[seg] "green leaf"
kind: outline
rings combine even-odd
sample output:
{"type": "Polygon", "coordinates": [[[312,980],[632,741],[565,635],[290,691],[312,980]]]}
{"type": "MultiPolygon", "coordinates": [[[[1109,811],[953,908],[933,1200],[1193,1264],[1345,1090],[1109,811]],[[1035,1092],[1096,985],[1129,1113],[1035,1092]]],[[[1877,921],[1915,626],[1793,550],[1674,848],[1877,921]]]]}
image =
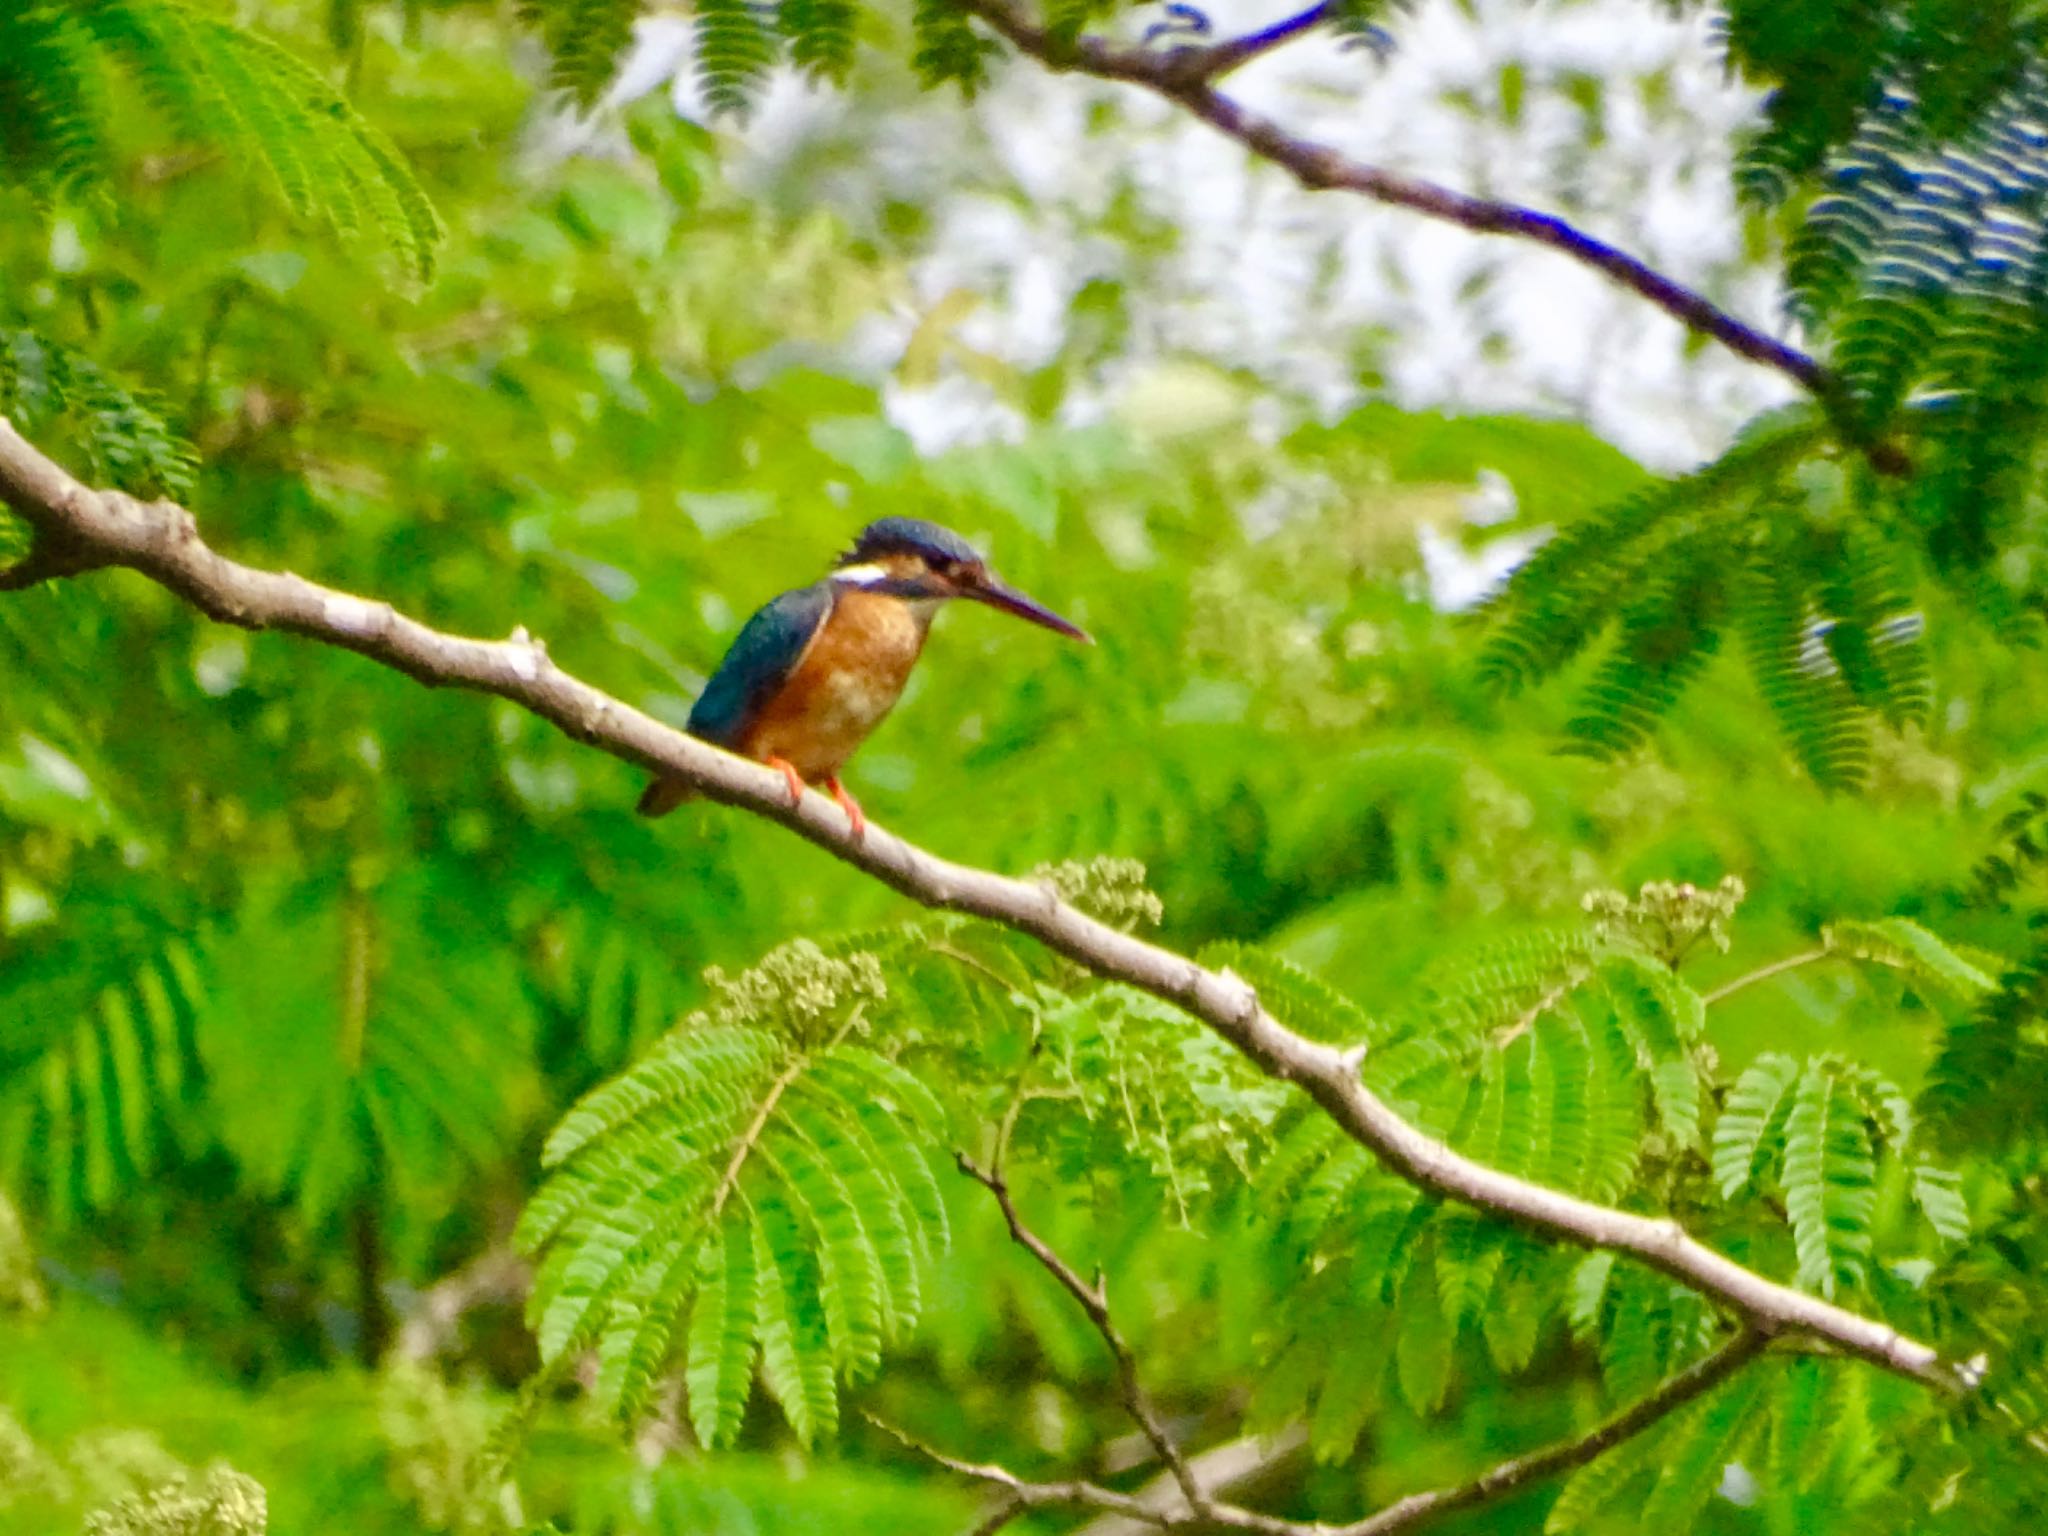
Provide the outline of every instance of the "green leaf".
{"type": "MultiPolygon", "coordinates": [[[[1379,1404],[1379,1385],[1385,1370],[1385,1339],[1366,1325],[1340,1328],[1328,1342],[1326,1364],[1309,1424],[1309,1441],[1312,1454],[1321,1464],[1340,1462],[1350,1457],[1366,1420],[1379,1404]]],[[[1350,1321],[1355,1325],[1364,1322],[1354,1314],[1350,1321]]]]}
{"type": "Polygon", "coordinates": [[[1659,1475],[1640,1514],[1645,1530],[1689,1530],[1718,1487],[1729,1464],[1741,1460],[1762,1419],[1763,1394],[1759,1374],[1752,1367],[1719,1387],[1673,1423],[1661,1440],[1659,1475]]]}
{"type": "Polygon", "coordinates": [[[748,0],[697,0],[695,36],[699,85],[713,112],[744,118],[762,91],[768,70],[778,57],[777,40],[748,0]]]}
{"type": "Polygon", "coordinates": [[[1567,1315],[1573,1334],[1582,1341],[1594,1337],[1599,1327],[1615,1262],[1615,1255],[1608,1250],[1587,1254],[1574,1268],[1569,1282],[1567,1315]]]}
{"type": "Polygon", "coordinates": [[[549,1137],[545,1155],[557,1170],[523,1211],[517,1240],[544,1253],[530,1301],[549,1361],[596,1339],[600,1385],[622,1418],[639,1413],[671,1352],[671,1338],[687,1309],[692,1424],[707,1446],[736,1434],[756,1350],[769,1391],[802,1441],[833,1432],[838,1422],[837,1374],[859,1379],[878,1369],[885,1344],[909,1334],[928,1290],[929,1271],[948,1240],[945,1207],[931,1172],[932,1134],[944,1130],[944,1110],[914,1074],[843,1037],[882,984],[859,963],[811,949],[777,951],[761,968],[723,986],[728,1017],[786,1015],[805,1036],[836,1010],[849,1016],[833,1042],[806,1054],[762,1024],[716,1023],[700,1013],[659,1041],[642,1061],[584,1096],[549,1137]]]}
{"type": "Polygon", "coordinates": [[[105,62],[130,74],[190,142],[213,151],[229,167],[263,166],[280,197],[298,216],[324,225],[342,238],[375,237],[400,258],[410,278],[422,286],[431,280],[443,232],[437,213],[393,146],[312,69],[284,49],[249,31],[170,0],[106,0],[96,5],[57,9],[56,17],[72,17],[105,62]]]}
{"type": "Polygon", "coordinates": [[[1969,1237],[1972,1225],[1967,1204],[1962,1195],[1960,1174],[1921,1161],[1913,1166],[1912,1177],[1913,1198],[1937,1235],[1949,1242],[1963,1242],[1969,1237]]]}
{"type": "Polygon", "coordinates": [[[1900,971],[1913,983],[1964,1002],[1977,1002],[1996,988],[1997,979],[1969,961],[1924,927],[1904,918],[1889,918],[1873,921],[1839,920],[1824,929],[1824,941],[1829,948],[1855,960],[1900,971]]]}
{"type": "Polygon", "coordinates": [[[1521,1240],[1509,1243],[1505,1263],[1480,1318],[1488,1350],[1496,1367],[1505,1374],[1514,1374],[1526,1368],[1534,1356],[1542,1322],[1551,1304],[1539,1279],[1534,1255],[1521,1240]]]}
{"type": "Polygon", "coordinates": [[[1590,1520],[1618,1502],[1622,1493],[1641,1478],[1647,1468],[1655,1465],[1662,1437],[1653,1433],[1628,1439],[1573,1472],[1545,1518],[1544,1530],[1548,1536],[1563,1536],[1588,1528],[1590,1520]]]}
{"type": "Polygon", "coordinates": [[[755,1225],[750,1210],[743,1206],[735,1219],[724,1221],[719,1238],[705,1243],[700,1256],[700,1277],[691,1315],[686,1376],[690,1422],[700,1445],[708,1449],[731,1444],[741,1427],[752,1381],[758,1304],[755,1265],[755,1225]]]}
{"type": "Polygon", "coordinates": [[[1396,1377],[1404,1400],[1419,1414],[1430,1415],[1442,1404],[1449,1386],[1453,1340],[1443,1323],[1443,1304],[1438,1293],[1437,1270],[1433,1263],[1419,1262],[1409,1265],[1399,1301],[1395,1350],[1396,1377]]]}
{"type": "Polygon", "coordinates": [[[1729,1090],[1713,1136],[1712,1162],[1717,1188],[1724,1199],[1731,1199],[1755,1182],[1779,1150],[1777,1142],[1790,1107],[1792,1089],[1801,1076],[1800,1064],[1786,1056],[1769,1052],[1753,1061],[1729,1090]]]}
{"type": "Polygon", "coordinates": [[[1839,1283],[1859,1284],[1871,1247],[1871,1227],[1876,1209],[1875,1164],[1868,1131],[1854,1098],[1824,1061],[1808,1065],[1798,1082],[1785,1123],[1785,1147],[1781,1181],[1798,1257],[1798,1282],[1832,1298],[1839,1283]]]}
{"type": "Polygon", "coordinates": [[[763,1378],[801,1444],[807,1445],[837,1429],[838,1401],[833,1379],[834,1351],[821,1300],[822,1275],[798,1221],[778,1197],[766,1195],[752,1207],[756,1278],[756,1328],[760,1346],[763,1378]]]}
{"type": "Polygon", "coordinates": [[[631,42],[633,24],[642,11],[640,0],[520,0],[521,15],[538,31],[551,52],[550,84],[569,93],[580,106],[591,107],[599,99],[631,42]]]}

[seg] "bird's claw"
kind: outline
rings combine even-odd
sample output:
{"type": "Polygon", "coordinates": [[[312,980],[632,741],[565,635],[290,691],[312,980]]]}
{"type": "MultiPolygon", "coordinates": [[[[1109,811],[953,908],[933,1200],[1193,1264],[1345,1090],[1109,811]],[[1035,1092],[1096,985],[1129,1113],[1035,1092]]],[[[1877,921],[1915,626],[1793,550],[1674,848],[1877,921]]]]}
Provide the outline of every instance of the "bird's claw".
{"type": "Polygon", "coordinates": [[[864,841],[866,826],[864,814],[857,802],[835,774],[827,780],[828,787],[835,801],[849,818],[851,840],[857,842],[864,841]]]}
{"type": "Polygon", "coordinates": [[[793,765],[787,761],[778,757],[769,757],[766,764],[781,771],[789,793],[790,803],[793,808],[800,804],[804,787],[803,780],[793,765]]]}

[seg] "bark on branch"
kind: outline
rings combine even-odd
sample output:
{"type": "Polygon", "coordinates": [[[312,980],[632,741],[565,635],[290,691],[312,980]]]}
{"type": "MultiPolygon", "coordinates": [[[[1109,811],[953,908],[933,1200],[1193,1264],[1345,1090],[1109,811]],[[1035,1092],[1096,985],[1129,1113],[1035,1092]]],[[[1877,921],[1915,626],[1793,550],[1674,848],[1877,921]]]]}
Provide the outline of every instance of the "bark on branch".
{"type": "Polygon", "coordinates": [[[1974,1384],[1930,1346],[1871,1319],[1769,1280],[1689,1236],[1678,1223],[1616,1210],[1519,1179],[1469,1160],[1410,1125],[1360,1082],[1357,1055],[1295,1034],[1275,1019],[1244,980],[1098,922],[1059,900],[1048,887],[942,860],[873,825],[857,844],[841,811],[824,795],[806,795],[792,807],[779,773],[698,741],[559,669],[522,625],[505,640],[467,639],[438,631],[378,601],[229,560],[204,543],[188,510],[86,488],[0,420],[0,499],[31,525],[38,539],[89,552],[94,562],[137,570],[217,620],[252,630],[283,630],[356,652],[430,686],[454,686],[507,699],[583,742],[639,767],[685,779],[704,796],[773,820],[926,907],[970,914],[1027,934],[1096,975],[1155,995],[1214,1030],[1268,1076],[1295,1084],[1391,1171],[1425,1190],[1563,1242],[1630,1255],[1715,1300],[1760,1335],[1807,1334],[1888,1371],[1953,1392],[1974,1384]]]}

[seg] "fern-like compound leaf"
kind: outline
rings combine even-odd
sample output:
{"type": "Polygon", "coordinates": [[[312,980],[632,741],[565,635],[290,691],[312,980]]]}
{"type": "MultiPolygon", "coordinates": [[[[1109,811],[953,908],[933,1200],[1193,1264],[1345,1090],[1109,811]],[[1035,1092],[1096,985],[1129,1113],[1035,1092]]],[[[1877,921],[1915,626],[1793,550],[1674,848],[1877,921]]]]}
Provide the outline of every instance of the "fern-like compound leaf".
{"type": "Polygon", "coordinates": [[[1622,1493],[1641,1479],[1647,1469],[1655,1465],[1660,1448],[1658,1435],[1644,1435],[1625,1440],[1572,1473],[1546,1516],[1543,1529],[1547,1536],[1563,1536],[1593,1528],[1593,1522],[1607,1509],[1618,1502],[1622,1493]]]}
{"type": "Polygon", "coordinates": [[[1403,1399],[1419,1414],[1429,1415],[1442,1405],[1449,1388],[1453,1352],[1445,1335],[1437,1266],[1424,1254],[1421,1261],[1409,1264],[1400,1294],[1394,1346],[1396,1380],[1403,1399]]]}
{"type": "Polygon", "coordinates": [[[1266,1010],[1289,1028],[1317,1040],[1343,1044],[1366,1044],[1385,1037],[1389,1032],[1385,1026],[1377,1026],[1355,1002],[1320,978],[1281,956],[1250,945],[1227,942],[1204,946],[1199,959],[1211,969],[1229,969],[1253,987],[1266,1010]]]}
{"type": "MultiPolygon", "coordinates": [[[[641,1413],[678,1352],[691,1388],[691,1423],[707,1445],[728,1442],[742,1420],[754,1364],[800,1440],[831,1433],[838,1423],[837,1377],[871,1375],[888,1343],[906,1334],[920,1310],[930,1266],[947,1241],[944,1210],[928,1161],[944,1115],[927,1089],[899,1065],[842,1038],[805,1048],[756,1023],[718,1023],[699,1015],[657,1044],[644,1059],[573,1106],[546,1144],[545,1159],[556,1171],[523,1212],[518,1241],[544,1253],[531,1298],[545,1361],[596,1344],[599,1397],[625,1421],[641,1413]]],[[[830,987],[859,987],[859,968],[813,953],[783,956],[726,988],[734,1007],[831,1006],[830,987]],[[829,990],[803,989],[803,967],[829,990]]]]}
{"type": "Polygon", "coordinates": [[[700,89],[713,114],[744,118],[758,97],[779,54],[778,39],[752,0],[697,0],[695,30],[697,71],[700,89]]]}
{"type": "Polygon", "coordinates": [[[792,62],[815,79],[843,83],[852,66],[859,12],[852,0],[781,0],[775,11],[777,24],[787,43],[792,62]]]}
{"type": "Polygon", "coordinates": [[[51,440],[64,442],[78,454],[80,470],[91,479],[143,496],[182,497],[189,493],[197,466],[196,450],[170,425],[162,404],[149,394],[124,387],[83,354],[29,330],[0,331],[0,411],[26,430],[50,434],[51,440]]]}
{"type": "Polygon", "coordinates": [[[1690,474],[1663,481],[1610,508],[1595,511],[1555,536],[1518,570],[1489,606],[1493,624],[1481,654],[1480,675],[1496,686],[1511,691],[1554,675],[1589,647],[1651,581],[1672,582],[1673,550],[1749,507],[1759,495],[1773,487],[1824,438],[1824,426],[1811,411],[1785,411],[1759,419],[1723,457],[1690,474]]]}
{"type": "Polygon", "coordinates": [[[1677,1146],[1694,1146],[1699,1139],[1705,1090],[1691,1048],[1704,1032],[1705,1006],[1702,997],[1667,967],[1634,950],[1622,950],[1603,967],[1602,976],[1620,1022],[1634,1046],[1639,1061],[1647,1067],[1652,1100],[1663,1131],[1677,1146]]]}
{"type": "Polygon", "coordinates": [[[1871,1230],[1876,1204],[1874,1151],[1866,1122],[1852,1092],[1825,1060],[1809,1063],[1794,1090],[1785,1123],[1781,1186],[1797,1252],[1799,1282],[1831,1298],[1839,1285],[1860,1283],[1871,1246],[1871,1230]]]}
{"type": "Polygon", "coordinates": [[[642,0],[520,0],[521,14],[540,35],[551,56],[550,83],[584,107],[594,105],[616,72],[632,38],[633,25],[642,11],[642,0]]]}
{"type": "Polygon", "coordinates": [[[1554,1305],[1550,1293],[1555,1287],[1543,1285],[1537,1252],[1517,1236],[1505,1242],[1502,1268],[1486,1305],[1479,1315],[1488,1352],[1496,1368],[1509,1375],[1525,1369],[1534,1357],[1542,1323],[1554,1305]]]}
{"type": "Polygon", "coordinates": [[[1447,1211],[1435,1223],[1435,1253],[1437,1292],[1448,1332],[1447,1347],[1468,1319],[1477,1320],[1485,1313],[1505,1256],[1500,1231],[1469,1211],[1447,1211]]]}
{"type": "Polygon", "coordinates": [[[691,1313],[686,1379],[690,1423],[701,1446],[729,1445],[739,1432],[750,1390],[755,1352],[757,1304],[753,1221],[748,1219],[725,1223],[718,1237],[707,1241],[700,1257],[700,1277],[691,1313]]]}
{"type": "Polygon", "coordinates": [[[413,282],[429,282],[443,232],[436,212],[394,146],[317,73],[283,48],[251,32],[171,0],[105,0],[65,9],[103,61],[133,77],[187,140],[218,152],[227,165],[264,167],[281,199],[300,217],[325,226],[344,239],[374,238],[397,256],[413,282]]]}
{"type": "Polygon", "coordinates": [[[986,82],[989,58],[998,50],[994,42],[974,27],[967,12],[952,0],[917,0],[913,12],[914,64],[922,81],[929,86],[953,83],[969,98],[986,82]]]}
{"type": "Polygon", "coordinates": [[[1950,1024],[1931,1069],[1921,1103],[1923,1115],[1940,1138],[1952,1145],[1999,1148],[2037,1132],[2048,1120],[2048,1049],[2035,1036],[2029,1025],[2048,1012],[2048,939],[2037,938],[2033,947],[1968,1014],[1950,1024]]]}
{"type": "Polygon", "coordinates": [[[62,6],[46,3],[15,4],[0,11],[0,178],[42,189],[88,184],[108,174],[107,122],[110,116],[102,74],[87,37],[72,22],[62,6]]]}
{"type": "Polygon", "coordinates": [[[1869,714],[1846,684],[1826,641],[1838,622],[1817,605],[1812,555],[1793,504],[1782,505],[1772,527],[1759,538],[1735,588],[1734,611],[1753,677],[1800,764],[1823,789],[1848,790],[1860,787],[1867,777],[1870,759],[1869,714]]]}
{"type": "Polygon", "coordinates": [[[1967,1204],[1961,1192],[1961,1179],[1957,1173],[1923,1162],[1914,1165],[1912,1177],[1913,1197],[1932,1229],[1947,1242],[1961,1242],[1968,1238],[1972,1225],[1967,1204]]]}
{"type": "Polygon", "coordinates": [[[806,1243],[802,1224],[778,1190],[770,1188],[752,1203],[757,1305],[756,1324],[761,1354],[762,1379],[800,1442],[806,1444],[837,1431],[838,1402],[834,1376],[834,1349],[823,1301],[824,1276],[813,1249],[806,1243]]]}
{"type": "Polygon", "coordinates": [[[1778,1153],[1778,1139],[1790,1107],[1791,1090],[1801,1077],[1800,1064],[1788,1056],[1769,1052],[1750,1063],[1728,1092],[1712,1138],[1712,1164],[1716,1184],[1723,1199],[1731,1199],[1755,1183],[1778,1153]]]}
{"type": "Polygon", "coordinates": [[[1384,1339],[1363,1326],[1341,1329],[1330,1342],[1308,1429],[1311,1452],[1320,1463],[1338,1463],[1351,1455],[1365,1423],[1379,1403],[1381,1382],[1387,1369],[1384,1339]]]}
{"type": "Polygon", "coordinates": [[[1640,1514],[1645,1530],[1689,1530],[1722,1481],[1727,1466],[1742,1461],[1749,1444],[1764,1424],[1765,1393],[1759,1373],[1750,1370],[1721,1385],[1676,1420],[1660,1438],[1660,1471],[1640,1514]]]}
{"type": "Polygon", "coordinates": [[[1979,1002],[1994,990],[1997,978],[1920,924],[1903,917],[1874,920],[1839,920],[1827,926],[1823,939],[1830,949],[1860,962],[1894,970],[1922,989],[1965,1003],[1979,1002]]]}

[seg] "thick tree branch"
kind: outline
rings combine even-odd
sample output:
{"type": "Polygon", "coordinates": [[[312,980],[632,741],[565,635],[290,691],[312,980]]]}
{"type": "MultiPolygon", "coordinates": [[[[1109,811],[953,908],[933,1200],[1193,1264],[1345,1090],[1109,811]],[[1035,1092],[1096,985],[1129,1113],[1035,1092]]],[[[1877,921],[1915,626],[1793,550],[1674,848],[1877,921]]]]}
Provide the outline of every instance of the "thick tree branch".
{"type": "Polygon", "coordinates": [[[1504,201],[1478,197],[1359,160],[1297,135],[1211,88],[1221,75],[1329,21],[1337,8],[1321,4],[1262,31],[1212,44],[1156,49],[1086,36],[1067,38],[1035,20],[1019,0],[960,0],[961,4],[1018,49],[1052,69],[1140,86],[1173,103],[1290,174],[1308,190],[1344,190],[1484,234],[1504,235],[1548,247],[1628,288],[1696,333],[1793,381],[1827,407],[1839,429],[1882,473],[1908,474],[1911,462],[1897,444],[1871,438],[1846,408],[1846,391],[1837,377],[1811,356],[1736,317],[1633,255],[1583,231],[1558,216],[1504,201]]]}
{"type": "Polygon", "coordinates": [[[1277,1021],[1246,982],[1087,917],[1046,887],[941,860],[876,827],[854,843],[842,812],[824,795],[807,795],[791,807],[780,774],[700,742],[560,670],[522,626],[502,642],[462,638],[434,630],[383,603],[226,559],[201,540],[191,513],[170,503],[149,503],[83,486],[0,421],[0,499],[31,524],[37,536],[82,545],[104,563],[133,568],[218,620],[253,630],[280,629],[354,651],[431,686],[457,686],[508,700],[623,761],[684,779],[703,795],[778,822],[924,906],[978,916],[1030,936],[1099,977],[1136,987],[1176,1006],[1215,1031],[1268,1076],[1296,1084],[1395,1174],[1431,1192],[1557,1240],[1630,1255],[1719,1302],[1747,1326],[1763,1334],[1806,1333],[1889,1371],[1950,1391],[1967,1391],[1970,1381],[1929,1346],[1880,1322],[1771,1281],[1690,1237],[1678,1223],[1615,1210],[1516,1178],[1463,1157],[1409,1124],[1361,1083],[1356,1054],[1297,1035],[1277,1021]]]}

